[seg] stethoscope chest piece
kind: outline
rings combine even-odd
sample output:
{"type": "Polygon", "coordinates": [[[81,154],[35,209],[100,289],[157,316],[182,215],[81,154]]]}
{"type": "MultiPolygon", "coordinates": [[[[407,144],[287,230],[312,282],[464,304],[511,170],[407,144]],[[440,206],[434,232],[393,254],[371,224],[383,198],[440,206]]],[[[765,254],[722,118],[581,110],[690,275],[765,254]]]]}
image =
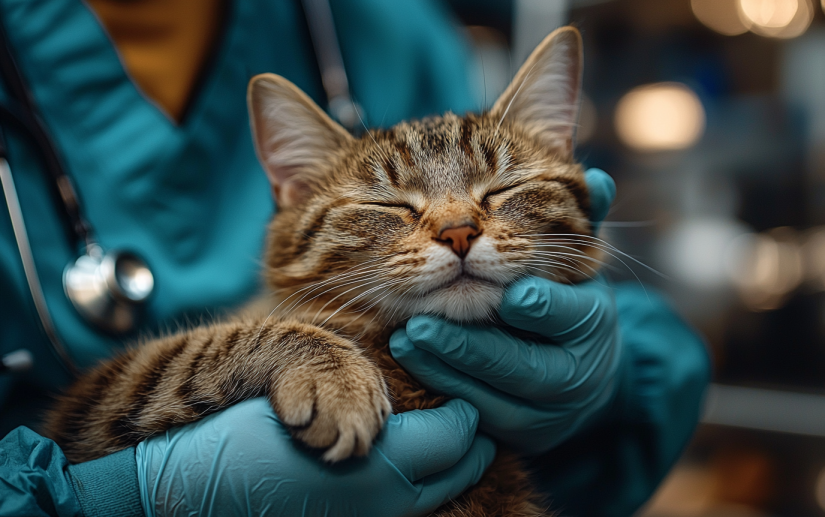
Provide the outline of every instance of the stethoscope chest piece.
{"type": "Polygon", "coordinates": [[[114,333],[123,333],[133,330],[137,327],[142,306],[154,289],[154,277],[148,266],[140,257],[130,252],[112,250],[106,253],[98,246],[90,246],[87,252],[65,268],[63,279],[65,292],[78,312],[85,318],[107,331],[114,333]]]}

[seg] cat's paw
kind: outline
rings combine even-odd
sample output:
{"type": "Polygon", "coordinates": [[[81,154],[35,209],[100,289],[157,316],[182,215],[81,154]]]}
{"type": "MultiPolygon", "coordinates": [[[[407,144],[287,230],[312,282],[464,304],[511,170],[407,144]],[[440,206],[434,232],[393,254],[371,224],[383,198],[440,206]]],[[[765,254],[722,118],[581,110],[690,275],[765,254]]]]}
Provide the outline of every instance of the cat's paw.
{"type": "Polygon", "coordinates": [[[372,442],[391,412],[391,407],[385,382],[379,369],[354,348],[348,349],[333,349],[320,354],[311,362],[282,372],[271,395],[274,409],[285,424],[291,427],[293,435],[311,447],[327,449],[323,455],[324,459],[331,462],[339,461],[354,455],[363,456],[369,452],[372,442]]]}

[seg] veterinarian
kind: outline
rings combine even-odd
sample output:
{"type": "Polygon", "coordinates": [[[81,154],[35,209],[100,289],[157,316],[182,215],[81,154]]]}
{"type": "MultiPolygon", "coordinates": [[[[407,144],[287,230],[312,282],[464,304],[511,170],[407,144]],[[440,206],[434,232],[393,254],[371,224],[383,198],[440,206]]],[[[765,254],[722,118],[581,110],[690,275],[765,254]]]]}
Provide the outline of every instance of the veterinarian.
{"type": "MultiPolygon", "coordinates": [[[[74,374],[119,351],[123,342],[241,304],[259,289],[258,263],[265,225],[274,210],[267,181],[252,150],[244,94],[249,77],[266,71],[284,75],[333,112],[352,91],[368,124],[383,125],[432,113],[473,109],[466,45],[437,1],[338,0],[331,3],[348,83],[335,82],[335,55],[324,51],[324,37],[312,39],[299,1],[145,0],[137,3],[111,0],[0,0],[0,19],[24,89],[14,82],[15,70],[4,69],[0,95],[5,209],[0,211],[0,419],[7,428],[26,422],[47,403],[40,394],[67,386],[74,374]],[[108,262],[118,265],[120,299],[103,314],[83,286],[84,265],[108,262]],[[42,140],[41,123],[52,143],[42,140]]],[[[475,483],[494,456],[496,440],[526,454],[535,472],[535,481],[567,515],[628,516],[647,499],[685,446],[696,424],[709,367],[702,342],[656,293],[595,282],[570,287],[528,277],[509,288],[500,311],[505,323],[542,334],[557,345],[538,348],[497,329],[458,326],[430,317],[415,317],[394,334],[390,345],[397,360],[427,385],[457,397],[442,408],[391,416],[368,457],[329,467],[294,443],[265,400],[253,399],[100,460],[69,466],[57,445],[26,427],[17,427],[0,441],[0,512],[1,516],[76,515],[300,515],[308,508],[324,507],[329,515],[422,515],[475,483]]],[[[603,218],[616,191],[607,174],[588,171],[594,224],[603,218]]]]}

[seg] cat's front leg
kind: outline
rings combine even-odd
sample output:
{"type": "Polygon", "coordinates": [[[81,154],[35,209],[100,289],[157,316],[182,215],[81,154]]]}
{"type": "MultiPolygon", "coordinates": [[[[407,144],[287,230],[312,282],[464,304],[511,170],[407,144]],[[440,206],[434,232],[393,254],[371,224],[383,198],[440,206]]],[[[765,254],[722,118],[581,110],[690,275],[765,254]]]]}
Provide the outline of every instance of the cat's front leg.
{"type": "Polygon", "coordinates": [[[294,436],[311,447],[327,449],[323,457],[329,461],[338,461],[353,455],[365,455],[369,450],[372,442],[391,410],[385,382],[380,371],[355,343],[316,326],[295,322],[264,323],[250,322],[231,329],[223,329],[212,336],[214,342],[227,341],[218,345],[213,353],[206,352],[204,360],[195,368],[182,393],[190,392],[187,405],[191,407],[208,407],[216,402],[222,407],[233,401],[265,394],[283,423],[290,427],[294,436]]]}
{"type": "Polygon", "coordinates": [[[135,445],[150,436],[199,419],[239,401],[257,396],[267,396],[282,421],[292,427],[294,436],[311,446],[328,449],[323,458],[333,461],[367,453],[373,440],[391,410],[385,383],[380,371],[355,343],[317,327],[296,322],[263,322],[259,320],[238,320],[198,328],[146,343],[102,364],[77,381],[47,417],[46,433],[57,441],[72,462],[86,461],[135,445]]]}
{"type": "Polygon", "coordinates": [[[369,451],[372,441],[392,410],[382,373],[353,342],[316,327],[301,325],[299,331],[282,337],[280,345],[293,350],[299,355],[298,360],[281,371],[270,386],[269,396],[274,409],[283,422],[291,428],[293,435],[311,447],[327,449],[323,456],[326,461],[338,461],[353,455],[364,455],[369,451]]]}

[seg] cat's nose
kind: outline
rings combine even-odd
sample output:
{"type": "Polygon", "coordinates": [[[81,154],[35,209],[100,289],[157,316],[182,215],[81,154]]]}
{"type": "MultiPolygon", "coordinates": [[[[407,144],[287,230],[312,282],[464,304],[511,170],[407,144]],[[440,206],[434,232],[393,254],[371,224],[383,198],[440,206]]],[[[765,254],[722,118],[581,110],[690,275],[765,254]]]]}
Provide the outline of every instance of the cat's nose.
{"type": "Polygon", "coordinates": [[[437,241],[450,247],[462,260],[468,253],[473,240],[481,233],[475,224],[471,223],[470,224],[442,229],[437,239],[437,241]]]}

